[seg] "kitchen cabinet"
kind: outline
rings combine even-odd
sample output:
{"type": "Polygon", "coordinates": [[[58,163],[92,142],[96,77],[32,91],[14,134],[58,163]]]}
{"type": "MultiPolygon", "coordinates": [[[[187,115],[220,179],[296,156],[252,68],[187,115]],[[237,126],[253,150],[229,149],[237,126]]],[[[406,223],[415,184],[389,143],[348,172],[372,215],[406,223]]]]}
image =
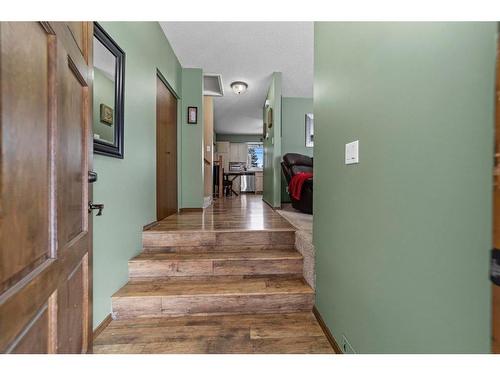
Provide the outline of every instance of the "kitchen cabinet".
{"type": "Polygon", "coordinates": [[[258,193],[262,193],[263,191],[263,172],[261,171],[257,172],[255,172],[255,192],[258,193]]]}
{"type": "Polygon", "coordinates": [[[230,162],[242,162],[247,163],[248,155],[248,151],[247,144],[245,143],[230,143],[230,162]]]}
{"type": "Polygon", "coordinates": [[[217,151],[216,158],[218,159],[219,155],[222,156],[223,160],[223,169],[226,171],[230,170],[229,169],[230,153],[230,143],[228,142],[216,142],[216,147],[217,151]]]}

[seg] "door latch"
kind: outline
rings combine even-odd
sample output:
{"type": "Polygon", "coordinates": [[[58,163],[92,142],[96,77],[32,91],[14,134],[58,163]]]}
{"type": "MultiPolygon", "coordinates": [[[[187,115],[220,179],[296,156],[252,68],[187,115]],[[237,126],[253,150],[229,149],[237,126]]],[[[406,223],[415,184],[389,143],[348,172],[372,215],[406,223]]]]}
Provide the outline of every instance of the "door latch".
{"type": "Polygon", "coordinates": [[[490,278],[491,280],[495,285],[500,286],[500,250],[498,249],[492,249],[491,255],[491,259],[490,278]]]}
{"type": "Polygon", "coordinates": [[[88,208],[88,212],[90,213],[94,210],[98,210],[96,217],[97,216],[101,216],[104,208],[104,204],[94,204],[93,202],[89,202],[88,208]]]}

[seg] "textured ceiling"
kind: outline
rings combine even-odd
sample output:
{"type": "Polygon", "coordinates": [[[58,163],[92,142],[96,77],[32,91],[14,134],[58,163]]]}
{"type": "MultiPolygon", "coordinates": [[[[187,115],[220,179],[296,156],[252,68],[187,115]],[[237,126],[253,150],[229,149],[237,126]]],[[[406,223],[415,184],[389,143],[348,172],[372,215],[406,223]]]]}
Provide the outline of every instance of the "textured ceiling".
{"type": "Polygon", "coordinates": [[[217,133],[232,134],[260,134],[262,130],[262,110],[273,71],[282,72],[282,88],[283,96],[296,97],[312,97],[313,89],[313,22],[159,22],[162,28],[183,67],[203,68],[204,73],[221,73],[224,87],[224,97],[214,98],[215,129],[217,133]],[[241,95],[233,94],[229,83],[239,80],[247,82],[249,86],[247,92],[241,95]]]}

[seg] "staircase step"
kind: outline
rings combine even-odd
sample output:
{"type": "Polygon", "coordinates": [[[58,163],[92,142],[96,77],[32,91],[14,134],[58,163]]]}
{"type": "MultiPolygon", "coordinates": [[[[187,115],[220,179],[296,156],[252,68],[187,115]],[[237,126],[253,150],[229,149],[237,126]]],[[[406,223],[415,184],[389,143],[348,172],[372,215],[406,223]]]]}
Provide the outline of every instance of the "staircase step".
{"type": "Polygon", "coordinates": [[[139,279],[170,277],[177,276],[183,277],[190,276],[249,275],[302,274],[303,256],[294,249],[284,250],[271,250],[266,251],[224,252],[197,252],[175,253],[142,253],[129,261],[129,279],[139,279]]]}
{"type": "Polygon", "coordinates": [[[265,246],[270,247],[275,246],[293,246],[295,242],[295,229],[271,230],[234,230],[200,231],[164,231],[152,229],[143,231],[143,248],[149,250],[162,249],[166,250],[186,247],[193,248],[197,247],[210,249],[216,246],[226,247],[245,246],[265,246]]]}
{"type": "Polygon", "coordinates": [[[271,313],[305,311],[311,311],[314,301],[314,292],[301,277],[264,277],[256,276],[235,280],[231,277],[217,276],[208,281],[179,280],[171,281],[130,281],[116,293],[112,297],[113,310],[117,319],[147,317],[244,313],[271,313]]]}

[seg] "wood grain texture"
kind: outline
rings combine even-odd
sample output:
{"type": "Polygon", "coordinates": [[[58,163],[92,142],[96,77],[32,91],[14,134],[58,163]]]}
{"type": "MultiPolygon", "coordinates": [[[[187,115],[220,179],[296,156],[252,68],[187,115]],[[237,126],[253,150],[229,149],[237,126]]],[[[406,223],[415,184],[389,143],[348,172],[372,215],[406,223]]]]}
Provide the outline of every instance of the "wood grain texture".
{"type": "Polygon", "coordinates": [[[91,161],[92,140],[90,131],[92,75],[92,22],[74,22],[70,25],[63,22],[1,22],[0,27],[0,96],[1,118],[0,137],[2,152],[0,165],[0,351],[17,352],[88,352],[92,342],[90,327],[91,321],[91,220],[88,215],[87,206],[91,191],[86,180],[91,161]]]}
{"type": "Polygon", "coordinates": [[[203,129],[204,136],[203,141],[203,155],[205,163],[204,164],[204,197],[211,197],[213,192],[213,147],[214,125],[214,114],[213,97],[209,96],[204,96],[203,101],[203,114],[204,118],[203,129]]]}
{"type": "Polygon", "coordinates": [[[157,156],[157,161],[156,165],[157,171],[157,221],[177,212],[177,99],[170,91],[163,81],[161,77],[157,76],[156,126],[157,156]]]}
{"type": "Polygon", "coordinates": [[[26,329],[26,334],[20,336],[19,341],[15,343],[9,352],[13,354],[43,354],[49,352],[50,333],[49,330],[49,314],[46,305],[41,311],[39,315],[36,316],[26,329]]]}
{"type": "Polygon", "coordinates": [[[274,353],[278,354],[293,353],[297,354],[306,353],[314,353],[333,354],[333,351],[311,311],[301,313],[271,314],[250,314],[176,317],[168,318],[124,320],[113,321],[94,342],[94,352],[103,354],[124,353],[163,353],[188,353],[192,354],[225,353],[274,353]]]}
{"type": "Polygon", "coordinates": [[[1,166],[1,210],[0,241],[2,245],[0,252],[0,293],[37,267],[51,256],[49,245],[50,211],[49,193],[50,175],[50,134],[51,124],[49,114],[50,109],[49,104],[53,97],[50,64],[54,63],[51,38],[38,23],[3,23],[1,27],[0,40],[1,55],[0,74],[1,96],[1,147],[2,151],[1,166]],[[20,42],[22,38],[30,39],[31,43],[20,42]]]}
{"type": "Polygon", "coordinates": [[[311,312],[315,294],[302,277],[303,257],[294,248],[295,230],[291,225],[263,203],[259,196],[251,196],[219,200],[205,211],[174,214],[144,230],[143,245],[147,250],[129,261],[129,282],[112,296],[112,306],[116,319],[96,338],[94,352],[99,353],[331,353],[332,349],[311,312]]]}
{"type": "Polygon", "coordinates": [[[238,197],[230,197],[216,200],[213,205],[201,211],[192,212],[188,211],[170,216],[158,222],[158,224],[150,228],[146,232],[182,232],[215,231],[219,232],[244,231],[293,231],[294,227],[268,206],[262,203],[262,196],[258,195],[249,194],[238,197]]]}
{"type": "Polygon", "coordinates": [[[155,278],[179,276],[233,275],[260,275],[283,274],[302,274],[302,255],[295,250],[271,250],[263,251],[222,252],[160,253],[143,253],[129,261],[129,278],[155,278]]]}
{"type": "Polygon", "coordinates": [[[106,316],[106,317],[93,331],[93,336],[94,340],[100,335],[109,324],[113,321],[111,313],[106,316]]]}
{"type": "Polygon", "coordinates": [[[112,302],[114,311],[118,319],[137,317],[148,317],[170,315],[195,314],[253,313],[311,310],[314,300],[314,293],[302,278],[286,278],[282,279],[269,277],[249,278],[238,280],[231,279],[227,280],[223,276],[211,280],[198,282],[190,280],[180,281],[155,282],[151,281],[130,282],[113,295],[112,302]]]}

